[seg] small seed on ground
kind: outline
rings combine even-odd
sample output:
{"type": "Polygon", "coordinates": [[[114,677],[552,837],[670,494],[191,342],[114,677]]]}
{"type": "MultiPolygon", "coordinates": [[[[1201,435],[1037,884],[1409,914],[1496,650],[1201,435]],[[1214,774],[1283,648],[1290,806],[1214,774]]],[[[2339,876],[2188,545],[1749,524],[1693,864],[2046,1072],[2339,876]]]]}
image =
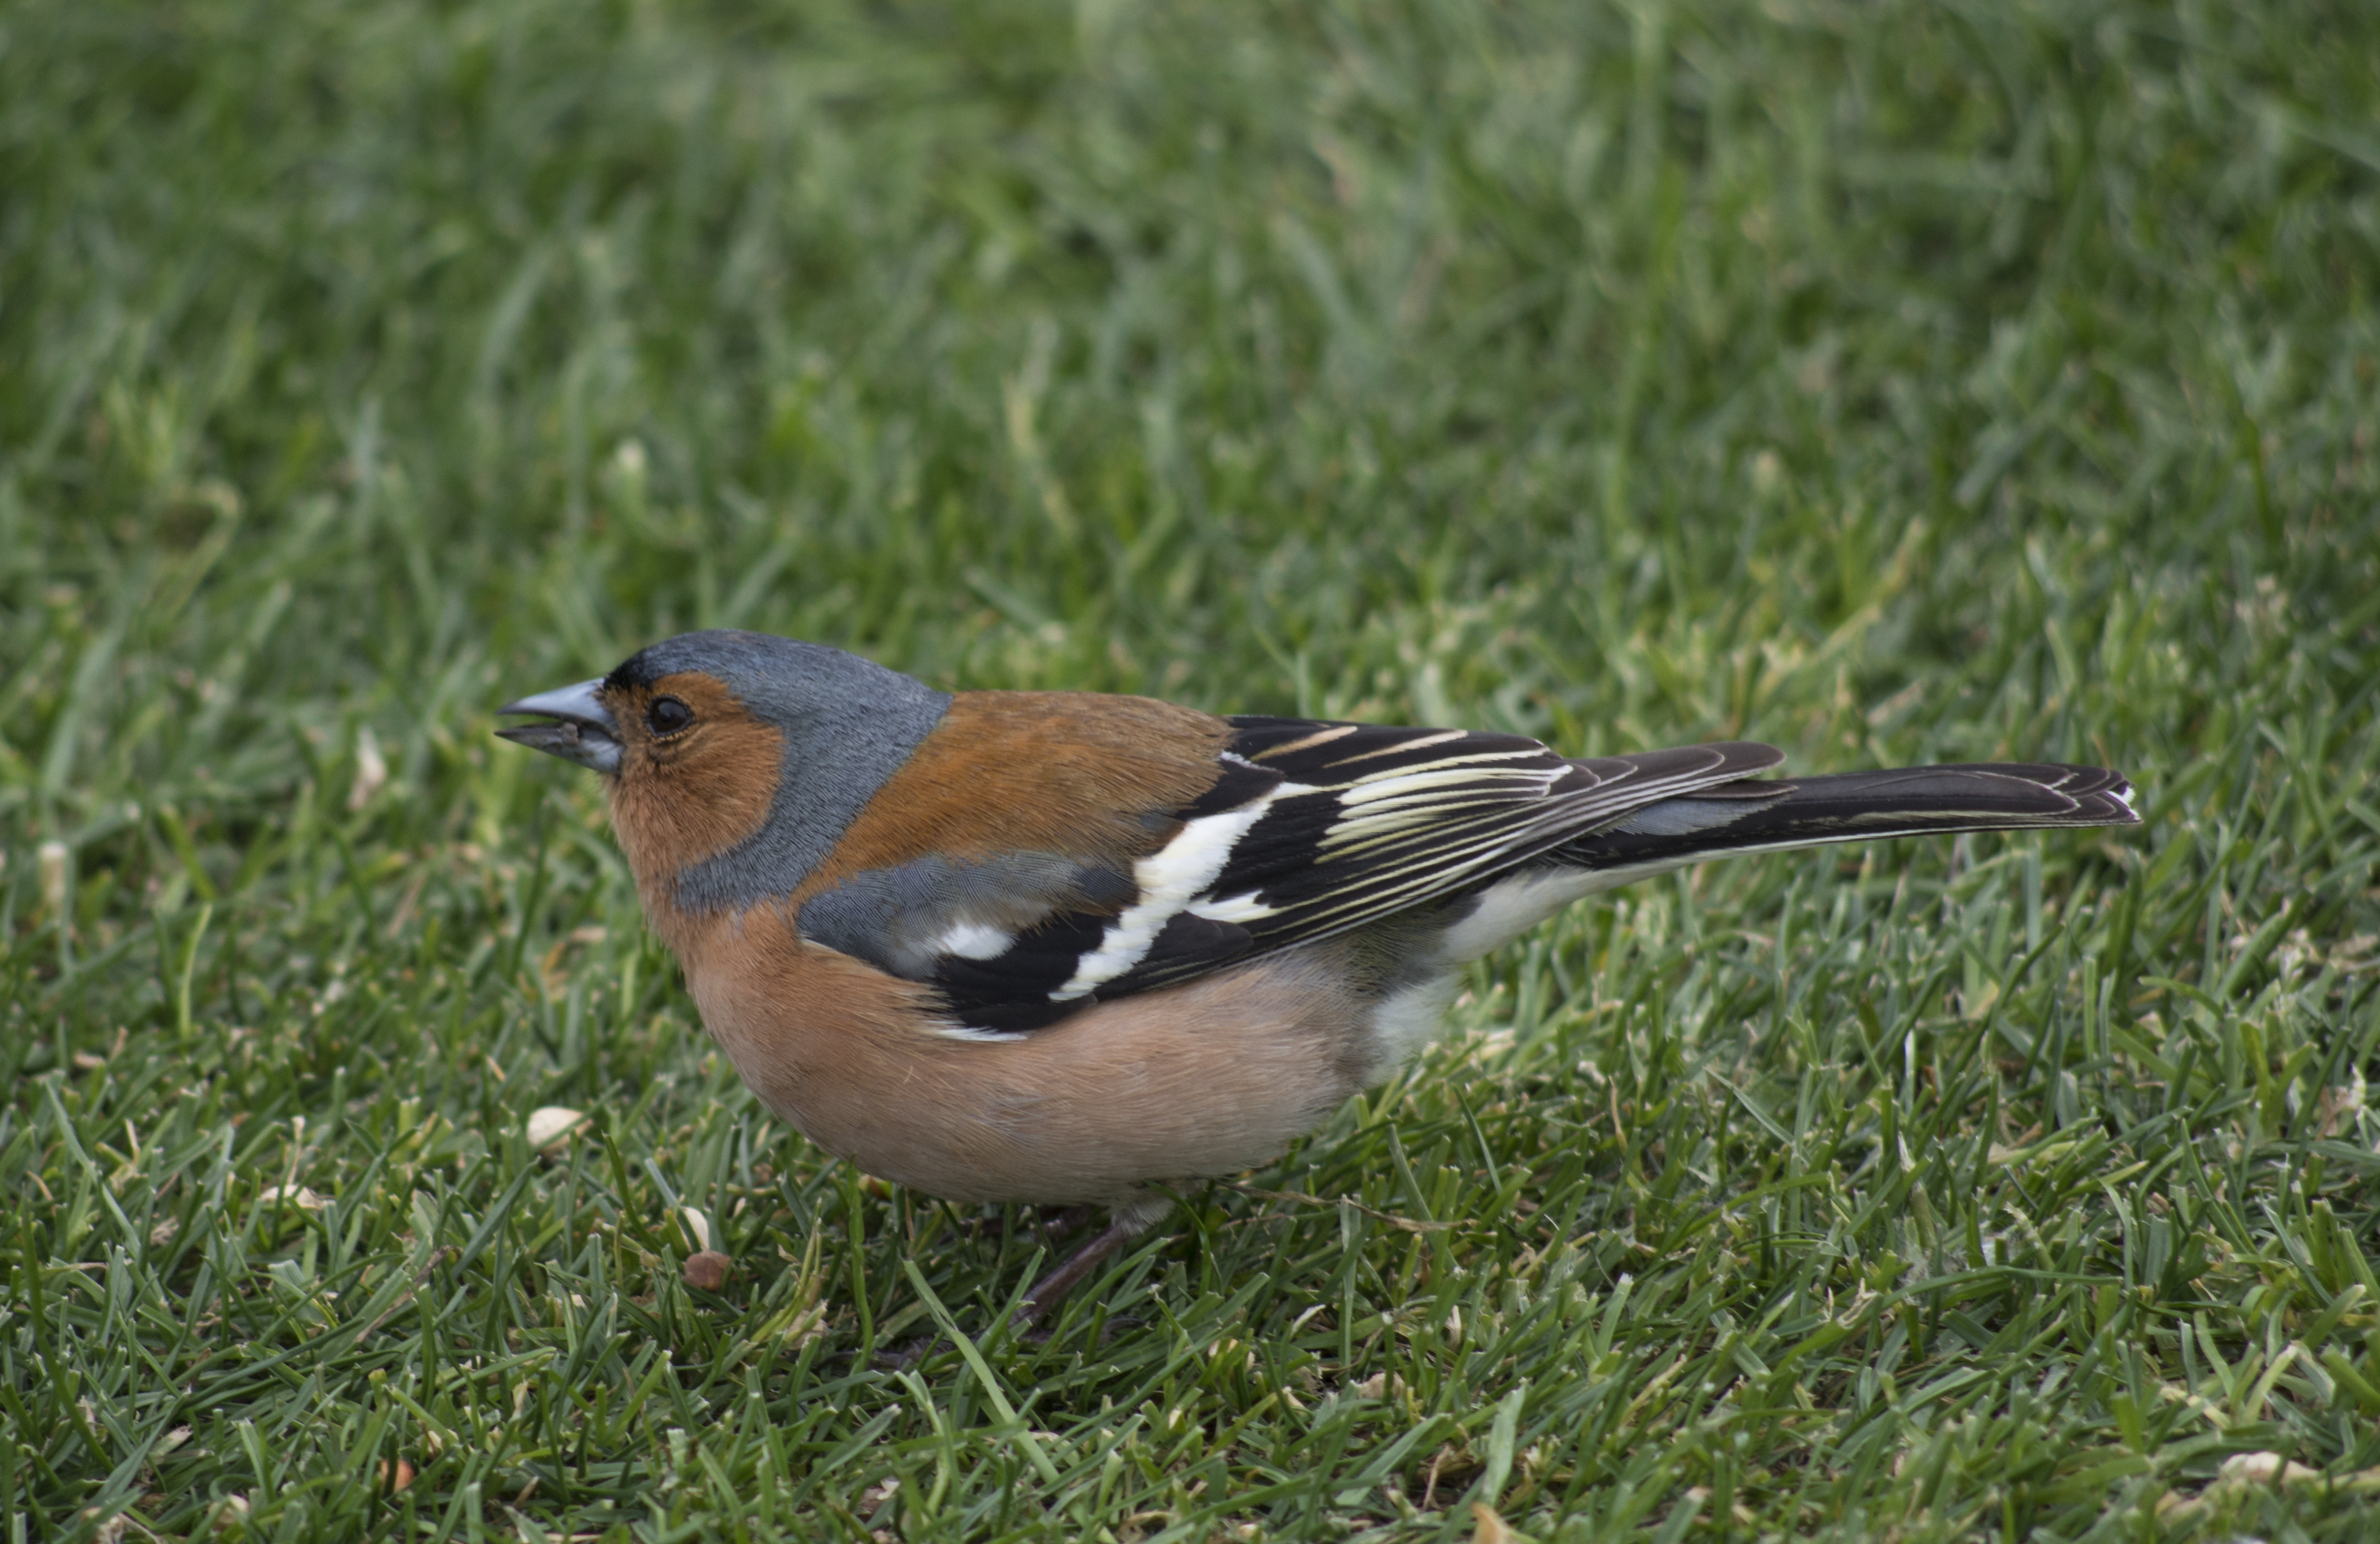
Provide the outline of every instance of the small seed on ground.
{"type": "Polygon", "coordinates": [[[558,1141],[585,1118],[581,1112],[563,1106],[543,1106],[531,1111],[526,1121],[525,1135],[532,1149],[543,1149],[558,1141]]]}

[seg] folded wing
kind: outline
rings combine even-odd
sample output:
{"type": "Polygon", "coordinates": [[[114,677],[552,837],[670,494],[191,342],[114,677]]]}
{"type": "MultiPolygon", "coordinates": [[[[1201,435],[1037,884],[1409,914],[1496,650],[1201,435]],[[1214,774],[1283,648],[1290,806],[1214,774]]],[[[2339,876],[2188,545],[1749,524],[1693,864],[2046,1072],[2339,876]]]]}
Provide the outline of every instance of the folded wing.
{"type": "Polygon", "coordinates": [[[1775,767],[1783,757],[1767,745],[1730,743],[1571,761],[1520,735],[1242,717],[1207,791],[1184,808],[1146,811],[1151,841],[1126,872],[1051,853],[1013,853],[965,864],[936,859],[853,876],[804,905],[804,935],[943,991],[958,1034],[1010,1035],[1050,1024],[1093,1002],[1185,981],[1242,959],[1330,936],[1473,890],[1637,811],[1775,767]]]}

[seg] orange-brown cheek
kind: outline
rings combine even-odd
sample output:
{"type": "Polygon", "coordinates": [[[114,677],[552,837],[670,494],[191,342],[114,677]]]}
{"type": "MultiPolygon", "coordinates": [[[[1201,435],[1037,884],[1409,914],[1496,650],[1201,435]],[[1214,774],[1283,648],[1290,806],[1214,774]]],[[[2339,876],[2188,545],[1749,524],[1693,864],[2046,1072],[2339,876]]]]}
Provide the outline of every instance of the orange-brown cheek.
{"type": "Polygon", "coordinates": [[[777,730],[747,717],[734,697],[707,677],[664,677],[650,694],[677,695],[696,710],[698,725],[681,739],[657,746],[641,732],[642,702],[619,705],[615,711],[626,730],[623,771],[610,790],[615,831],[650,901],[657,883],[736,845],[759,830],[770,813],[783,768],[783,738],[777,730]]]}

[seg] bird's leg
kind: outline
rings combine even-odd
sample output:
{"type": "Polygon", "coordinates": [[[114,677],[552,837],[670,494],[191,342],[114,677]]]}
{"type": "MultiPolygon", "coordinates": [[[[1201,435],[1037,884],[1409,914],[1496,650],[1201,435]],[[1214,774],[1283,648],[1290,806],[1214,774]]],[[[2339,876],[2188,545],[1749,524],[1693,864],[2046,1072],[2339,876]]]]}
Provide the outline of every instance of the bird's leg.
{"type": "Polygon", "coordinates": [[[1116,1207],[1108,1224],[1036,1285],[1012,1318],[1012,1328],[1022,1333],[1037,1324],[1066,1294],[1083,1283],[1122,1248],[1164,1216],[1172,1207],[1169,1197],[1116,1207]]]}
{"type": "MultiPolygon", "coordinates": [[[[1009,1321],[1012,1332],[1033,1343],[1047,1341],[1050,1333],[1036,1326],[1066,1294],[1083,1283],[1120,1248],[1168,1214],[1173,1204],[1171,1197],[1160,1196],[1115,1207],[1107,1225],[1035,1285],[1009,1321]]],[[[877,1365],[896,1370],[915,1366],[935,1351],[948,1348],[946,1338],[929,1334],[877,1356],[877,1365]]],[[[1095,1212],[1095,1207],[1068,1208],[1059,1215],[1062,1236],[1095,1212]]],[[[1049,1234],[1038,1210],[1034,1213],[1035,1225],[1049,1234]]],[[[1111,1325],[1135,1321],[1120,1319],[1110,1321],[1111,1325]]]]}
{"type": "Polygon", "coordinates": [[[1054,1251],[1058,1242],[1088,1225],[1096,1219],[1099,1209],[1095,1206],[1079,1205],[1049,1209],[1034,1208],[1032,1214],[1036,1229],[1043,1244],[1054,1251]]]}

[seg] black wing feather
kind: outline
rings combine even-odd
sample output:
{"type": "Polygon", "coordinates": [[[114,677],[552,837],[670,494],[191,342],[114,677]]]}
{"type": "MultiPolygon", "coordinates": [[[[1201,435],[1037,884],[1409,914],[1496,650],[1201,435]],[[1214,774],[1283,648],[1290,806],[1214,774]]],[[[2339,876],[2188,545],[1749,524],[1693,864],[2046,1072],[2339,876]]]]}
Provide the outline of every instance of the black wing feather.
{"type": "Polygon", "coordinates": [[[1195,933],[1162,933],[1137,964],[1095,987],[1100,998],[1192,980],[1229,959],[1326,938],[1474,889],[1645,803],[1772,767],[1783,758],[1770,747],[1740,742],[1584,760],[1564,759],[1536,741],[1513,734],[1239,717],[1225,764],[1279,775],[1275,785],[1243,777],[1236,785],[1252,792],[1242,804],[1202,799],[1206,813],[1221,813],[1270,795],[1262,815],[1235,842],[1200,905],[1245,930],[1247,945],[1223,956],[1195,933]]]}

